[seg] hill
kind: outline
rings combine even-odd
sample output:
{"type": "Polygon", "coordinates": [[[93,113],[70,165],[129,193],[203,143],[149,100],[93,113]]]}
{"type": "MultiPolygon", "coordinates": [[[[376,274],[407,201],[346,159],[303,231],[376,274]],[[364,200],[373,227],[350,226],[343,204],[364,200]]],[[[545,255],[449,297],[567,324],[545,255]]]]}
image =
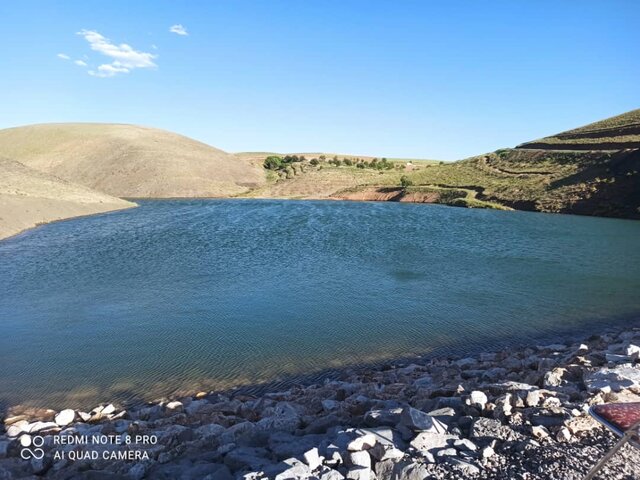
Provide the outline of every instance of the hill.
{"type": "Polygon", "coordinates": [[[547,137],[518,145],[518,148],[566,150],[616,150],[634,148],[640,148],[640,108],[626,113],[547,137]]]}
{"type": "Polygon", "coordinates": [[[31,168],[119,197],[145,197],[158,198],[181,197],[220,197],[236,195],[264,183],[264,173],[261,168],[246,160],[183,136],[158,129],[123,124],[43,124],[0,130],[0,155],[13,159],[31,168]]]}
{"type": "Polygon", "coordinates": [[[364,186],[397,186],[408,165],[415,171],[441,162],[434,160],[389,158],[385,160],[389,168],[380,169],[370,168],[357,168],[358,163],[369,165],[383,159],[369,156],[327,153],[294,153],[284,154],[269,152],[245,152],[235,154],[262,166],[266,158],[276,155],[281,157],[294,156],[305,160],[291,163],[289,168],[273,171],[267,171],[268,181],[264,186],[254,189],[242,196],[265,198],[289,198],[312,199],[340,198],[336,193],[364,186]]]}
{"type": "Polygon", "coordinates": [[[640,150],[628,147],[640,138],[635,133],[640,123],[640,109],[548,138],[558,138],[571,143],[568,150],[561,144],[552,144],[553,140],[529,142],[512,149],[503,149],[452,163],[395,161],[390,169],[357,168],[356,164],[341,162],[334,164],[329,159],[312,166],[307,158],[271,175],[270,182],[265,186],[252,191],[247,195],[263,197],[298,198],[321,198],[442,203],[458,206],[484,208],[509,208],[534,211],[634,218],[640,218],[640,150]]]}
{"type": "Polygon", "coordinates": [[[0,158],[0,239],[8,237],[39,224],[72,217],[105,212],[133,207],[136,204],[94,191],[86,187],[74,184],[44,173],[29,168],[15,161],[0,158]]]}

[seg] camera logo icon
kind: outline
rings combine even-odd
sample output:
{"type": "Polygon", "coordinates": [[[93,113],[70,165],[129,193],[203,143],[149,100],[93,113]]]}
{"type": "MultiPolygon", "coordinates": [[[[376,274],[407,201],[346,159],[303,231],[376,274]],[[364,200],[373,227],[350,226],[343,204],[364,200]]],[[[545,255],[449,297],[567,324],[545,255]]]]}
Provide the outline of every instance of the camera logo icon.
{"type": "Polygon", "coordinates": [[[23,447],[20,452],[21,459],[28,460],[32,458],[37,459],[42,459],[44,456],[44,451],[41,447],[43,446],[44,442],[44,438],[41,436],[36,436],[24,435],[20,437],[20,442],[23,447]]]}

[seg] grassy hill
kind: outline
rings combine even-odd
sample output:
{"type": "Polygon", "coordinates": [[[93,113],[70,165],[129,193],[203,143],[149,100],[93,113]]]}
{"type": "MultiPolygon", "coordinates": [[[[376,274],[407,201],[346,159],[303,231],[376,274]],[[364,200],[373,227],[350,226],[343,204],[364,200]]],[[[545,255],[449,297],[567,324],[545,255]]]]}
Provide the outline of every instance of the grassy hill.
{"type": "MultiPolygon", "coordinates": [[[[539,211],[634,218],[640,218],[640,148],[632,148],[639,139],[640,109],[634,111],[536,141],[451,163],[429,160],[381,159],[364,156],[313,153],[281,155],[276,164],[265,168],[265,158],[275,155],[267,152],[250,152],[230,154],[179,135],[155,129],[125,125],[97,124],[51,124],[0,130],[0,154],[17,160],[35,171],[61,178],[114,196],[127,197],[242,197],[375,200],[437,203],[476,208],[508,208],[539,211]]],[[[5,180],[4,189],[10,189],[12,180],[5,180]]]]}
{"type": "Polygon", "coordinates": [[[378,158],[368,156],[350,155],[327,153],[309,153],[279,154],[267,152],[249,152],[237,154],[262,166],[266,157],[277,155],[283,157],[289,155],[304,156],[304,161],[292,163],[289,169],[277,171],[267,171],[268,180],[267,184],[242,195],[250,197],[314,199],[339,198],[336,193],[364,186],[395,186],[399,185],[407,163],[411,163],[414,170],[419,170],[429,165],[435,165],[441,163],[435,160],[407,159],[386,159],[390,167],[385,169],[363,168],[356,168],[357,163],[369,164],[378,158]],[[332,163],[334,158],[340,160],[341,166],[332,163]],[[345,158],[352,162],[350,166],[344,164],[345,158]],[[318,165],[312,165],[314,161],[318,161],[318,165]]]}
{"type": "Polygon", "coordinates": [[[0,239],[11,236],[39,224],[61,219],[134,207],[133,203],[101,193],[80,185],[76,185],[48,174],[31,169],[17,162],[8,159],[0,158],[0,239]]]}
{"type": "Polygon", "coordinates": [[[632,111],[581,127],[544,138],[521,144],[517,148],[565,150],[616,150],[634,148],[640,148],[640,108],[632,111]]]}
{"type": "Polygon", "coordinates": [[[0,155],[16,160],[31,168],[119,197],[218,197],[235,195],[265,183],[264,173],[260,167],[248,161],[186,137],[162,130],[131,125],[109,124],[43,124],[0,130],[0,155]]]}
{"type": "MultiPolygon", "coordinates": [[[[250,196],[290,198],[324,198],[442,203],[459,206],[479,208],[509,208],[535,211],[634,218],[640,218],[640,149],[628,147],[640,139],[636,134],[640,119],[640,109],[541,140],[524,144],[513,149],[504,149],[452,163],[394,161],[394,169],[386,170],[359,169],[352,165],[332,165],[326,161],[314,166],[302,161],[293,174],[272,176],[268,184],[250,192],[250,196]],[[553,144],[555,138],[571,145],[567,150],[561,143],[553,144]]],[[[255,154],[254,161],[264,160],[265,154],[255,154]]]]}

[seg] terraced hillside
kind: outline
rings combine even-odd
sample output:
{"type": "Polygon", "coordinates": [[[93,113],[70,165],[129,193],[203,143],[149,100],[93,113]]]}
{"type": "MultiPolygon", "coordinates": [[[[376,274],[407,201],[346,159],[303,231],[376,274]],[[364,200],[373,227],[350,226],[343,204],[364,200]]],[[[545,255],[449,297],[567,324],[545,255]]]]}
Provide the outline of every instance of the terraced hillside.
{"type": "Polygon", "coordinates": [[[522,143],[516,148],[569,150],[615,150],[631,148],[640,148],[640,108],[632,111],[600,121],[578,128],[530,142],[522,143]]]}
{"type": "Polygon", "coordinates": [[[292,174],[273,176],[267,185],[251,192],[251,196],[290,198],[322,198],[437,203],[476,208],[509,208],[534,211],[632,218],[640,218],[640,149],[627,147],[640,139],[635,133],[640,123],[640,109],[551,137],[539,148],[532,148],[537,142],[526,143],[513,149],[504,149],[452,163],[393,161],[394,169],[378,171],[345,164],[335,165],[326,160],[315,165],[309,164],[308,159],[295,166],[296,170],[292,174]],[[552,144],[555,138],[570,143],[571,149],[565,149],[562,144],[552,144]]]}
{"type": "Polygon", "coordinates": [[[476,199],[523,210],[632,218],[640,218],[640,150],[566,152],[566,151],[506,149],[443,166],[436,166],[410,174],[414,185],[433,186],[453,188],[465,187],[477,191],[476,199]]]}

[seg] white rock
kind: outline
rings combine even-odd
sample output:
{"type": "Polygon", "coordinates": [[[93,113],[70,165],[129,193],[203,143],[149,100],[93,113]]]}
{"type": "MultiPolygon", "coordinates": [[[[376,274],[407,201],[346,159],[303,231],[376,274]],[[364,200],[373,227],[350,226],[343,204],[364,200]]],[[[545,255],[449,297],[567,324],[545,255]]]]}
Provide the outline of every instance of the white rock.
{"type": "Polygon", "coordinates": [[[291,466],[275,476],[274,480],[306,479],[311,476],[311,472],[308,466],[301,462],[295,458],[288,458],[282,462],[291,466]]]}
{"type": "Polygon", "coordinates": [[[58,424],[54,422],[44,422],[38,421],[28,425],[28,433],[36,433],[44,430],[48,430],[54,428],[59,428],[58,424]]]}
{"type": "Polygon", "coordinates": [[[481,457],[485,459],[492,457],[495,453],[494,449],[490,446],[486,446],[488,447],[483,448],[481,452],[481,457]]]}
{"type": "Polygon", "coordinates": [[[437,449],[448,447],[449,442],[455,440],[457,437],[447,434],[428,432],[420,432],[409,444],[418,451],[431,451],[437,449]]]}
{"type": "Polygon", "coordinates": [[[173,411],[177,411],[179,412],[183,410],[183,403],[179,401],[173,401],[166,404],[167,411],[168,410],[173,411]]]}
{"type": "Polygon", "coordinates": [[[309,466],[310,470],[315,470],[322,465],[322,460],[319,454],[318,448],[314,447],[303,454],[305,463],[309,466]]]}
{"type": "Polygon", "coordinates": [[[105,406],[100,413],[100,414],[104,416],[113,414],[116,410],[116,407],[112,404],[108,404],[110,405],[105,406]]]}
{"type": "Polygon", "coordinates": [[[78,411],[80,412],[77,412],[80,419],[84,422],[88,421],[91,417],[92,416],[88,413],[82,411],[78,411]]]}
{"type": "Polygon", "coordinates": [[[545,387],[556,387],[561,386],[564,382],[563,378],[566,372],[567,372],[565,368],[559,367],[547,372],[544,376],[543,382],[545,387]]]}
{"type": "Polygon", "coordinates": [[[342,480],[345,478],[341,473],[336,470],[330,468],[326,468],[324,469],[323,469],[319,476],[319,480],[342,480]]]}
{"type": "Polygon", "coordinates": [[[29,431],[29,422],[25,420],[22,420],[15,423],[8,427],[7,432],[7,436],[14,438],[18,436],[22,433],[29,431]]]}
{"type": "Polygon", "coordinates": [[[346,478],[350,480],[371,480],[371,473],[372,473],[370,468],[358,467],[348,469],[347,473],[346,478]]]}
{"type": "Polygon", "coordinates": [[[60,426],[66,426],[70,424],[74,421],[75,417],[75,411],[72,409],[64,409],[55,416],[55,423],[60,426]]]}
{"type": "Polygon", "coordinates": [[[346,448],[350,451],[360,451],[371,448],[376,444],[376,439],[374,435],[369,433],[356,438],[350,442],[346,448]]]}
{"type": "Polygon", "coordinates": [[[538,390],[528,391],[527,393],[525,401],[526,405],[530,407],[537,407],[539,404],[542,398],[542,393],[538,390]]]}
{"type": "Polygon", "coordinates": [[[364,451],[356,451],[354,452],[349,452],[347,456],[347,460],[349,465],[356,467],[360,467],[368,469],[372,468],[371,467],[371,458],[368,452],[364,451]]]}
{"type": "Polygon", "coordinates": [[[476,451],[478,446],[468,439],[464,438],[462,438],[454,441],[453,446],[459,450],[464,451],[476,451]]]}
{"type": "Polygon", "coordinates": [[[627,356],[628,356],[634,359],[638,359],[640,356],[640,346],[635,345],[633,344],[629,344],[626,348],[625,352],[627,356]]]}
{"type": "Polygon", "coordinates": [[[569,442],[571,439],[571,434],[570,430],[566,427],[561,427],[556,436],[556,440],[559,442],[569,442]]]}
{"type": "Polygon", "coordinates": [[[560,408],[562,407],[562,403],[560,399],[556,397],[549,397],[545,399],[543,403],[543,407],[548,408],[560,408]]]}
{"type": "Polygon", "coordinates": [[[485,407],[488,402],[488,398],[486,394],[481,391],[475,390],[470,393],[469,399],[469,405],[476,407],[482,411],[485,407]]]}
{"type": "Polygon", "coordinates": [[[627,389],[633,387],[640,387],[640,370],[633,367],[620,366],[612,369],[604,368],[585,375],[584,382],[590,392],[599,392],[607,393],[613,391],[617,392],[623,389],[627,389]]]}

